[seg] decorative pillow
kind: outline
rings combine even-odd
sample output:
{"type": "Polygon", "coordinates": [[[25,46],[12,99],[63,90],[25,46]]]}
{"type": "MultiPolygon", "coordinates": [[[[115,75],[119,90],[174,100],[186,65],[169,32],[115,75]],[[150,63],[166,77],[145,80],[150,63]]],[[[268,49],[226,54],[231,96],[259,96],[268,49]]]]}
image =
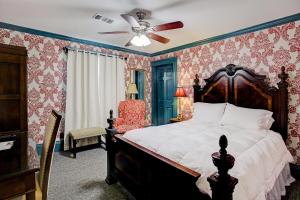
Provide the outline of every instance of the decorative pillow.
{"type": "Polygon", "coordinates": [[[237,126],[242,128],[253,129],[270,129],[271,126],[274,121],[272,117],[272,112],[267,110],[259,109],[253,109],[240,107],[227,103],[224,114],[220,122],[220,124],[225,125],[232,125],[237,126]]]}
{"type": "Polygon", "coordinates": [[[193,104],[194,106],[193,120],[196,120],[201,123],[206,122],[218,123],[222,117],[223,114],[225,109],[226,103],[206,103],[198,102],[193,104]]]}

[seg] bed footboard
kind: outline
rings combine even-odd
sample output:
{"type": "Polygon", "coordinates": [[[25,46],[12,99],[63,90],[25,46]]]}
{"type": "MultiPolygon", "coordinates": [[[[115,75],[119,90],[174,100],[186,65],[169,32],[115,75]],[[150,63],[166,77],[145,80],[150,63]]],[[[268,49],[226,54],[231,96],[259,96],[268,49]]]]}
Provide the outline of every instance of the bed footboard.
{"type": "MultiPolygon", "coordinates": [[[[196,185],[196,181],[202,175],[169,159],[147,149],[133,142],[128,140],[117,133],[113,126],[114,120],[112,111],[110,111],[110,118],[106,120],[109,124],[107,130],[106,140],[107,158],[107,171],[106,184],[112,184],[118,181],[138,200],[153,200],[168,199],[181,200],[185,199],[192,200],[207,200],[211,199],[208,195],[200,192],[196,185]]],[[[233,167],[234,162],[234,158],[226,152],[227,140],[225,136],[220,137],[221,150],[212,155],[214,164],[218,167],[218,171],[210,177],[208,179],[212,189],[212,200],[231,200],[234,187],[238,180],[228,175],[228,170],[233,167]]]]}

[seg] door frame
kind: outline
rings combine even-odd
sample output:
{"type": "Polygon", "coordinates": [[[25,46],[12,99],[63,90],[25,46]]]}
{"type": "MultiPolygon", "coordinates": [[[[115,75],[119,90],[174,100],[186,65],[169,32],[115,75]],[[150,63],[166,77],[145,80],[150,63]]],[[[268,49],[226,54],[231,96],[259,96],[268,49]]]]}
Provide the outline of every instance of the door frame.
{"type": "MultiPolygon", "coordinates": [[[[173,77],[175,89],[176,89],[177,85],[177,57],[173,57],[169,58],[151,62],[152,76],[152,125],[157,125],[157,102],[157,78],[156,76],[157,68],[161,66],[162,65],[171,64],[173,69],[173,77]]],[[[177,116],[177,101],[173,100],[173,117],[177,116]]]]}

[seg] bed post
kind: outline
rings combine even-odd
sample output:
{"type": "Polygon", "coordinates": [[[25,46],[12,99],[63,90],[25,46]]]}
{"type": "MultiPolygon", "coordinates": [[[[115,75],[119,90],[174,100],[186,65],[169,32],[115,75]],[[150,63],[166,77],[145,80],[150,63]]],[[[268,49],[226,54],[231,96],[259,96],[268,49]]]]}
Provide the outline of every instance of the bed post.
{"type": "Polygon", "coordinates": [[[288,83],[287,81],[288,75],[289,74],[285,73],[285,68],[283,65],[281,68],[281,72],[282,73],[278,74],[278,78],[280,78],[280,82],[277,84],[279,89],[279,98],[278,100],[280,112],[281,113],[280,120],[280,132],[284,140],[285,141],[286,141],[288,133],[288,88],[288,83]]]}
{"type": "Polygon", "coordinates": [[[218,168],[218,172],[215,172],[214,174],[207,178],[207,179],[210,184],[210,185],[212,192],[212,200],[232,200],[232,196],[234,189],[235,185],[238,183],[238,179],[237,179],[233,177],[228,174],[228,170],[232,168],[234,166],[234,162],[235,160],[233,156],[229,154],[227,154],[226,148],[228,144],[228,143],[227,139],[225,135],[221,135],[219,142],[220,147],[220,151],[212,154],[212,158],[214,165],[218,168]]]}
{"type": "Polygon", "coordinates": [[[199,75],[197,74],[195,74],[194,85],[193,84],[194,94],[194,102],[200,102],[201,100],[201,96],[200,96],[202,89],[200,85],[199,84],[200,80],[199,79],[199,75]]]}
{"type": "Polygon", "coordinates": [[[106,141],[107,159],[107,176],[105,180],[107,184],[111,185],[112,184],[116,182],[115,170],[114,165],[115,167],[114,159],[115,161],[114,146],[114,140],[113,136],[116,134],[116,130],[114,127],[114,123],[115,119],[113,117],[113,110],[110,110],[110,116],[107,120],[109,126],[110,127],[106,128],[107,135],[106,133],[106,141]]]}

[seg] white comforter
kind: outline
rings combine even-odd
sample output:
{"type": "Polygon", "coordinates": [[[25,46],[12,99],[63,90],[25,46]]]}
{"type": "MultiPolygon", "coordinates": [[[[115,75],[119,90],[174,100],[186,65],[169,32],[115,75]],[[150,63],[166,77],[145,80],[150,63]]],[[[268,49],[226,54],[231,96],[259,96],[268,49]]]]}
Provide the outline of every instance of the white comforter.
{"type": "Polygon", "coordinates": [[[197,183],[198,188],[206,193],[211,194],[210,188],[206,178],[217,170],[212,161],[211,154],[219,150],[218,140],[221,135],[226,134],[228,141],[228,146],[227,151],[235,157],[236,161],[233,169],[228,172],[239,180],[233,196],[235,200],[266,200],[265,196],[272,188],[276,179],[286,164],[293,161],[292,157],[279,134],[269,130],[247,130],[235,127],[223,126],[215,124],[200,124],[193,120],[161,126],[155,126],[142,129],[138,129],[127,132],[124,137],[157,153],[181,164],[202,174],[197,183]]]}

